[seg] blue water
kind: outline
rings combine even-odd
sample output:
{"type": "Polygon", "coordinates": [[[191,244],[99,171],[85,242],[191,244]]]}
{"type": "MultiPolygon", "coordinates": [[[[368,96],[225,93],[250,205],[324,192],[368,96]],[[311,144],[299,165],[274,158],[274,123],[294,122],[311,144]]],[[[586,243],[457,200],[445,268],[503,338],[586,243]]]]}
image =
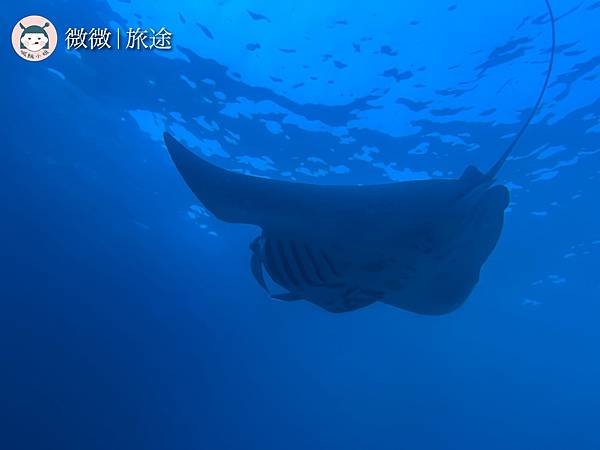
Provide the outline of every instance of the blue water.
{"type": "Polygon", "coordinates": [[[488,169],[513,137],[535,101],[549,59],[550,29],[543,0],[496,2],[453,0],[344,2],[340,0],[297,2],[90,0],[82,2],[56,0],[3,5],[0,88],[2,118],[0,248],[0,449],[17,449],[372,449],[385,450],[600,449],[600,392],[600,276],[600,83],[599,3],[595,0],[555,0],[557,51],[555,68],[541,110],[499,176],[512,192],[501,241],[483,269],[480,283],[464,306],[448,316],[424,317],[378,303],[349,314],[332,315],[306,302],[271,301],[251,277],[248,245],[258,228],[220,223],[197,202],[174,168],[160,137],[165,129],[221,167],[282,180],[330,184],[362,184],[458,176],[469,163],[488,169]],[[67,51],[62,40],[67,27],[138,27],[169,28],[175,48],[170,51],[67,51]],[[61,43],[45,62],[31,63],[17,58],[7,38],[19,17],[40,13],[56,25],[61,43]]]}

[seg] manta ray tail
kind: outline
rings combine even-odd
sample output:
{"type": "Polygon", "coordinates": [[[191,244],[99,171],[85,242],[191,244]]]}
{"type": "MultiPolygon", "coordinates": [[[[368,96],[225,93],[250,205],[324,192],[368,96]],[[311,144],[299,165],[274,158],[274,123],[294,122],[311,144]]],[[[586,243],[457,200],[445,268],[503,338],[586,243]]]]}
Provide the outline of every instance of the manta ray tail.
{"type": "Polygon", "coordinates": [[[511,143],[487,174],[488,179],[494,179],[497,174],[518,143],[537,112],[540,106],[549,82],[550,76],[553,68],[556,43],[555,20],[552,8],[550,4],[549,0],[544,0],[549,14],[551,26],[551,49],[548,67],[543,85],[536,102],[532,110],[515,137],[511,143]]]}

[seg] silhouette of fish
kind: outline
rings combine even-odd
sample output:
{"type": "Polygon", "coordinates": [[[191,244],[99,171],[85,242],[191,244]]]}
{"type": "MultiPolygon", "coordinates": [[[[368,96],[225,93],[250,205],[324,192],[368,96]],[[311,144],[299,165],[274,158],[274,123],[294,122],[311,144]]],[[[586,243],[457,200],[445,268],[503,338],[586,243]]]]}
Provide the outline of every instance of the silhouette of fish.
{"type": "Polygon", "coordinates": [[[258,283],[269,293],[273,290],[269,285],[285,290],[271,295],[276,299],[290,301],[304,299],[332,312],[346,312],[367,306],[378,301],[420,314],[437,315],[449,313],[464,303],[479,280],[480,270],[498,242],[503,226],[504,212],[509,203],[509,192],[505,186],[495,184],[495,177],[525,131],[540,105],[552,71],[555,42],[554,16],[547,1],[552,27],[552,50],[544,83],[534,107],[512,142],[492,168],[485,174],[470,165],[459,179],[438,179],[365,186],[328,186],[288,182],[255,177],[228,171],[215,166],[188,150],[167,132],[163,137],[172,159],[187,185],[208,210],[225,222],[258,225],[263,233],[251,243],[251,270],[258,283]]]}

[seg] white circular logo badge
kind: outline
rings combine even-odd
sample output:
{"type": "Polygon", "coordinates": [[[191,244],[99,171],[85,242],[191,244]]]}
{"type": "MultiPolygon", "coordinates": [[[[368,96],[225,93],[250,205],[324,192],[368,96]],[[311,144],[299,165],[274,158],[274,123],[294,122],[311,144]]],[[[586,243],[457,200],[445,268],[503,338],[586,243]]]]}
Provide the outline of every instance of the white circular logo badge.
{"type": "Polygon", "coordinates": [[[57,47],[58,37],[56,29],[52,23],[47,19],[41,16],[32,15],[23,18],[17,23],[13,29],[12,36],[12,44],[16,53],[25,60],[34,62],[41,61],[49,57],[57,47]]]}

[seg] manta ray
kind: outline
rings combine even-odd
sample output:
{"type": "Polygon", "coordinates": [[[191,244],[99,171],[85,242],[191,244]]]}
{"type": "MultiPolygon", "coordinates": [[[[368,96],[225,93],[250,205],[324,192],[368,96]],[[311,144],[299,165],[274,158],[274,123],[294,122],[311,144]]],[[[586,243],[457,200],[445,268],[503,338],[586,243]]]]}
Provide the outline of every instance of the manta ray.
{"type": "Polygon", "coordinates": [[[509,190],[496,182],[496,176],[539,109],[552,70],[555,44],[554,16],[547,0],[552,28],[552,49],[544,82],[534,107],[512,142],[486,174],[470,165],[458,179],[434,179],[362,186],[304,184],[251,176],[218,168],[186,148],[168,133],[163,134],[166,146],[177,169],[193,193],[213,215],[224,222],[256,225],[263,231],[250,245],[252,274],[259,284],[275,299],[287,301],[306,300],[328,311],[337,313],[353,311],[378,301],[422,315],[440,315],[449,313],[464,303],[479,280],[481,268],[495,248],[503,229],[504,212],[509,203],[509,190]]]}

